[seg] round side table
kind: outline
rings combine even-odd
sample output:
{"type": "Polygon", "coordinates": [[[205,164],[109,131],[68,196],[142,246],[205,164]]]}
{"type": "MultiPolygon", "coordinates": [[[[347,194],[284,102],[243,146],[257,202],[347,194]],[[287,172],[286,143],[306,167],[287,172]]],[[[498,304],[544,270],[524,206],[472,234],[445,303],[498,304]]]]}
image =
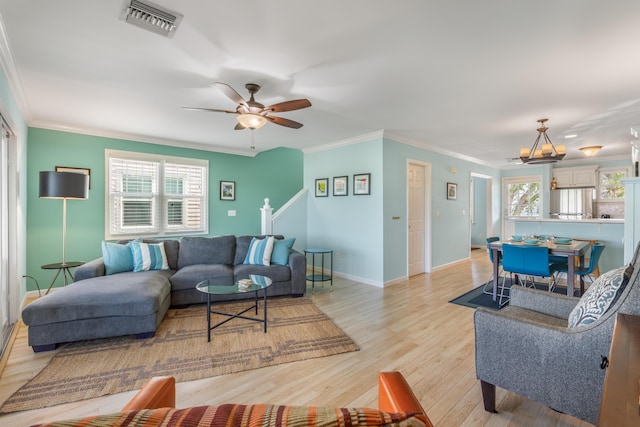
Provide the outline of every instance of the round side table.
{"type": "Polygon", "coordinates": [[[308,248],[304,250],[306,256],[310,253],[312,257],[311,268],[311,274],[306,276],[306,280],[312,282],[312,294],[314,294],[316,282],[321,282],[323,286],[325,281],[330,281],[331,293],[333,290],[333,282],[332,278],[333,274],[333,250],[324,248],[308,248]],[[330,265],[329,274],[326,274],[325,263],[325,255],[329,255],[330,261],[330,265]],[[318,254],[321,258],[319,274],[316,273],[316,267],[315,258],[318,254]]]}
{"type": "Polygon", "coordinates": [[[73,273],[72,275],[70,268],[74,268],[80,266],[84,264],[84,262],[68,261],[70,262],[59,263],[55,263],[43,265],[42,264],[41,268],[47,270],[58,270],[47,290],[46,295],[48,294],[51,288],[52,288],[61,272],[63,277],[64,282],[64,286],[65,286],[74,281],[73,273]]]}

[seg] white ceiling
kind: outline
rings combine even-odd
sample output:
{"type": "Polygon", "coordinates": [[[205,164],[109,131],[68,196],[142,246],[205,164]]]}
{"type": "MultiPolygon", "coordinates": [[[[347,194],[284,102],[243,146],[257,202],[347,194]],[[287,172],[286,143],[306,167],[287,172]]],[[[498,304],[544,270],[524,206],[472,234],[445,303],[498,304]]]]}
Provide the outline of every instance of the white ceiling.
{"type": "Polygon", "coordinates": [[[250,155],[279,146],[307,150],[352,139],[382,130],[397,140],[467,156],[496,167],[508,165],[506,158],[517,157],[520,147],[530,147],[537,135],[537,119],[548,117],[549,136],[555,144],[567,144],[567,160],[584,158],[577,147],[603,145],[598,157],[630,156],[631,127],[640,126],[640,3],[636,0],[548,0],[526,1],[500,0],[326,0],[322,1],[280,0],[207,1],[203,0],[154,0],[160,5],[185,15],[173,38],[166,38],[125,23],[120,19],[128,0],[0,0],[0,14],[11,55],[4,63],[14,63],[16,73],[8,72],[29,126],[72,131],[250,155]],[[235,109],[235,105],[212,85],[214,80],[227,83],[248,99],[244,84],[252,81],[262,86],[255,99],[266,105],[290,99],[309,98],[312,108],[276,114],[305,124],[297,130],[271,124],[253,131],[255,150],[251,150],[252,130],[234,131],[235,115],[183,110],[181,106],[235,109]],[[562,136],[575,133],[579,137],[569,140],[562,136]]]}

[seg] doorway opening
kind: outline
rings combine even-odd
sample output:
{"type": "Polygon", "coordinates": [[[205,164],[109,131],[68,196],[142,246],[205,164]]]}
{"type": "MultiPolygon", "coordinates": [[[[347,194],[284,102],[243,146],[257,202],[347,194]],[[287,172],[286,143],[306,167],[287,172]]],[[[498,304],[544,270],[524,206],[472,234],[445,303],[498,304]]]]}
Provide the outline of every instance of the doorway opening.
{"type": "Polygon", "coordinates": [[[494,234],[493,221],[494,215],[492,190],[493,180],[491,176],[477,173],[471,172],[470,177],[470,202],[469,206],[470,218],[470,250],[486,247],[486,239],[494,234]]]}

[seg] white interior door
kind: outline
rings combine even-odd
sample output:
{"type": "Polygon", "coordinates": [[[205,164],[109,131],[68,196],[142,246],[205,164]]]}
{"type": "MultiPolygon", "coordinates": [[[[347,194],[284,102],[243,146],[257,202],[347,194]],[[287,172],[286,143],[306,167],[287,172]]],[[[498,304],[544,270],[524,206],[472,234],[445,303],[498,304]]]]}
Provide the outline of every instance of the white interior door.
{"type": "Polygon", "coordinates": [[[425,166],[409,163],[408,168],[407,184],[408,189],[408,275],[411,276],[425,272],[425,170],[425,166]]]}

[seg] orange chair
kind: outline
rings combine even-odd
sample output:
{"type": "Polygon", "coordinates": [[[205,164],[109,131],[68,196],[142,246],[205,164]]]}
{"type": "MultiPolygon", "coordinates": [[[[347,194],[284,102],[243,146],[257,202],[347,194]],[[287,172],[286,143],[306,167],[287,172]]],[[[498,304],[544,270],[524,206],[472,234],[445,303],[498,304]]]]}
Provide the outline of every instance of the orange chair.
{"type": "MultiPolygon", "coordinates": [[[[380,372],[378,379],[378,410],[391,413],[406,412],[418,413],[417,418],[424,422],[427,427],[434,427],[426,413],[402,374],[396,371],[390,372],[380,372]]],[[[171,377],[154,377],[123,407],[123,411],[165,408],[175,408],[175,379],[171,377]]]]}

